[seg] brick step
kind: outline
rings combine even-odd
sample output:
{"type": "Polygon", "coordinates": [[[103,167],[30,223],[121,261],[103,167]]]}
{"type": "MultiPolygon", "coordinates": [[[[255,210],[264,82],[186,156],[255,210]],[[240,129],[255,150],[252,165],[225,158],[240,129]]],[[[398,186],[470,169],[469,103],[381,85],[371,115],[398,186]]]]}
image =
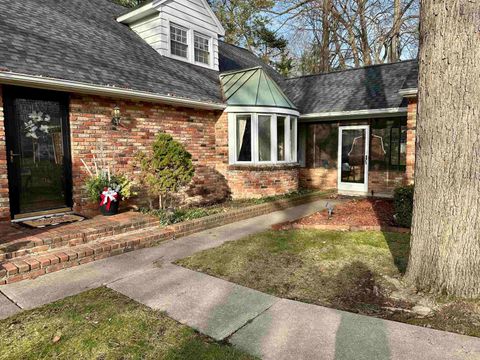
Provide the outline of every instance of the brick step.
{"type": "Polygon", "coordinates": [[[160,224],[158,218],[130,212],[109,217],[101,218],[97,218],[54,228],[48,228],[43,232],[40,231],[29,236],[23,237],[0,245],[0,263],[9,260],[32,254],[39,254],[62,247],[73,247],[82,244],[87,244],[94,241],[114,235],[126,233],[140,229],[156,228],[160,224]]]}
{"type": "Polygon", "coordinates": [[[146,229],[139,229],[132,231],[95,240],[85,244],[80,244],[73,246],[65,246],[41,253],[15,258],[11,260],[7,260],[0,264],[0,285],[7,284],[27,279],[32,279],[45,274],[102,259],[138,249],[154,246],[163,241],[173,238],[174,234],[174,230],[170,228],[151,227],[146,229]]]}

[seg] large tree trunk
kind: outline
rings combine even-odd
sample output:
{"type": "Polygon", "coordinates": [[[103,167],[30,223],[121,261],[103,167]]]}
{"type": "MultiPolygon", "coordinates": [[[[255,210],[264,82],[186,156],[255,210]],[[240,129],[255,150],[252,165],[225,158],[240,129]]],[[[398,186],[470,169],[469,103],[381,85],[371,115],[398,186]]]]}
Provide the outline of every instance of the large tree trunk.
{"type": "Polygon", "coordinates": [[[419,99],[417,130],[417,154],[415,176],[414,215],[412,233],[412,245],[407,278],[420,289],[466,297],[480,297],[480,64],[480,0],[470,0],[423,0],[421,14],[421,33],[419,99]]]}

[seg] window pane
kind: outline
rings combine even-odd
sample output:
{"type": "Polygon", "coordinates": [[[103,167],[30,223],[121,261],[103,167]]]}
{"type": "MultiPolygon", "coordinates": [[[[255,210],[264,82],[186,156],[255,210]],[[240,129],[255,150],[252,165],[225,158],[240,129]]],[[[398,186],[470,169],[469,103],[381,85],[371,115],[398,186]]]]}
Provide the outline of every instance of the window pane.
{"type": "Polygon", "coordinates": [[[200,62],[205,64],[209,64],[210,53],[209,52],[209,39],[199,35],[195,34],[194,38],[195,60],[195,61],[200,62]]]}
{"type": "Polygon", "coordinates": [[[285,161],[285,150],[286,152],[285,145],[285,141],[286,121],[286,117],[277,116],[277,157],[278,161],[285,161]]]}
{"type": "Polygon", "coordinates": [[[259,161],[271,161],[271,116],[259,115],[258,118],[258,135],[259,157],[259,161]]]}
{"type": "Polygon", "coordinates": [[[398,127],[393,127],[391,128],[390,143],[390,164],[393,166],[398,166],[399,164],[400,139],[400,128],[398,127]]]}
{"type": "Polygon", "coordinates": [[[296,161],[297,156],[297,133],[296,128],[297,130],[296,122],[297,124],[297,119],[291,116],[290,121],[290,136],[291,136],[290,140],[291,150],[290,154],[291,158],[291,161],[296,161]]]}
{"type": "Polygon", "coordinates": [[[402,166],[406,166],[406,152],[407,134],[407,130],[406,126],[401,126],[401,130],[400,149],[400,165],[402,166]]]}
{"type": "Polygon", "coordinates": [[[236,148],[237,161],[252,161],[251,152],[251,115],[238,115],[236,118],[236,133],[237,139],[236,143],[237,149],[236,148]]]}
{"type": "Polygon", "coordinates": [[[183,28],[177,26],[171,25],[170,28],[170,32],[171,54],[182,57],[187,58],[188,49],[187,36],[187,30],[183,28]]]}

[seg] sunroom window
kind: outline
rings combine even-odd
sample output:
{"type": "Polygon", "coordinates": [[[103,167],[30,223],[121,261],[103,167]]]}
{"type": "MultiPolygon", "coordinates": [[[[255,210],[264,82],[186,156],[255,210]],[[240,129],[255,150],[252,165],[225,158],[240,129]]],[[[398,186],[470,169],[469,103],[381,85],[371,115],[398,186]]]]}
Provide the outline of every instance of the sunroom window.
{"type": "Polygon", "coordinates": [[[236,161],[241,162],[252,162],[252,154],[251,133],[252,135],[251,116],[249,115],[238,115],[236,118],[236,124],[235,128],[236,134],[236,161]]]}
{"type": "Polygon", "coordinates": [[[230,114],[229,138],[231,155],[230,158],[230,163],[270,164],[283,163],[293,163],[297,161],[297,118],[289,115],[265,114],[257,114],[230,114]]]}

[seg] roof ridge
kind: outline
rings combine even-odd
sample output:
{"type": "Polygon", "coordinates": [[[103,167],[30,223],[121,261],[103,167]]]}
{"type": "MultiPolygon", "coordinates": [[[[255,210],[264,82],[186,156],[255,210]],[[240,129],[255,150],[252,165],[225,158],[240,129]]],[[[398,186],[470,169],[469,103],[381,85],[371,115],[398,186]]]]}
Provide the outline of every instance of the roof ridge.
{"type": "Polygon", "coordinates": [[[227,42],[221,39],[218,39],[218,41],[230,46],[237,48],[241,50],[243,50],[255,55],[251,50],[245,48],[238,45],[237,45],[230,43],[227,42]]]}
{"type": "Polygon", "coordinates": [[[298,79],[303,78],[314,77],[338,73],[352,71],[366,69],[374,67],[388,66],[392,66],[398,64],[410,62],[418,62],[418,59],[407,59],[409,60],[405,60],[389,63],[375,64],[354,68],[344,69],[340,70],[336,70],[323,73],[315,74],[304,75],[287,78],[285,78],[285,81],[298,79]]]}

